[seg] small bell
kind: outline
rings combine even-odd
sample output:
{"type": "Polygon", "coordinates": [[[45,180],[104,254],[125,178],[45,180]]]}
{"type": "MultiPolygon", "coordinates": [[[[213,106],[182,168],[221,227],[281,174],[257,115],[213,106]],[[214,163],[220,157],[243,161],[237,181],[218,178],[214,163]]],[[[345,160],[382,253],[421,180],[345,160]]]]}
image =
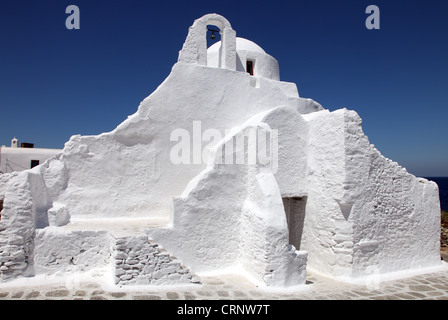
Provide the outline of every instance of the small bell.
{"type": "Polygon", "coordinates": [[[214,40],[216,37],[214,33],[214,31],[212,31],[212,33],[210,37],[210,39],[214,40]]]}

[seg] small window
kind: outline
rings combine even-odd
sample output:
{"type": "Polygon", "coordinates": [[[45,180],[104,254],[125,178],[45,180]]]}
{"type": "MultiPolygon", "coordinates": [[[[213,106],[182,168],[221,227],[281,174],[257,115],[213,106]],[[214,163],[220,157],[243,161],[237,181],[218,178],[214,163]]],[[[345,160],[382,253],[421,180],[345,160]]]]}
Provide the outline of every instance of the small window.
{"type": "Polygon", "coordinates": [[[31,160],[31,163],[30,168],[34,168],[32,167],[38,166],[40,161],[38,160],[31,160]]]}
{"type": "Polygon", "coordinates": [[[34,148],[34,144],[32,143],[21,143],[21,148],[34,148]]]}
{"type": "Polygon", "coordinates": [[[254,62],[250,60],[247,60],[246,65],[246,69],[247,73],[248,73],[253,76],[254,74],[253,72],[254,62]]]}

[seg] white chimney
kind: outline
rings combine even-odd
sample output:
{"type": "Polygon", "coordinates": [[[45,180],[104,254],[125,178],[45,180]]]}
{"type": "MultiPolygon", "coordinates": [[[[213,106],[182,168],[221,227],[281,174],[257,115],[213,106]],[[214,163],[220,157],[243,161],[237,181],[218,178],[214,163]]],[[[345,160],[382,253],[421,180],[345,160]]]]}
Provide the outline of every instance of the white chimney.
{"type": "Polygon", "coordinates": [[[17,139],[14,137],[11,141],[11,148],[18,148],[18,139],[17,139]]]}

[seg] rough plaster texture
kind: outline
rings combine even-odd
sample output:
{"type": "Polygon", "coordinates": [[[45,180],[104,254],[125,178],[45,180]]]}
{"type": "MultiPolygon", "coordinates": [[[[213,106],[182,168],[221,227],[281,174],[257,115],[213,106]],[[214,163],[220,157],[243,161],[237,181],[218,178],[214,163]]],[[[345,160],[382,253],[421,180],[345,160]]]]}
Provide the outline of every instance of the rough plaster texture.
{"type": "Polygon", "coordinates": [[[34,245],[34,267],[36,274],[51,274],[59,271],[62,272],[86,271],[99,266],[110,264],[111,258],[115,243],[115,239],[107,231],[73,231],[69,232],[56,227],[50,227],[36,230],[34,245]]]}
{"type": "Polygon", "coordinates": [[[385,273],[403,270],[423,268],[440,264],[439,240],[440,232],[440,209],[437,184],[424,179],[414,177],[396,163],[382,156],[376,148],[370,144],[361,127],[361,120],[356,112],[343,109],[333,112],[323,111],[303,116],[308,120],[311,138],[308,146],[309,182],[302,246],[309,254],[309,267],[322,273],[343,278],[363,277],[373,273],[385,273]]]}
{"type": "Polygon", "coordinates": [[[8,182],[5,193],[2,213],[0,224],[0,270],[2,279],[9,279],[19,275],[30,275],[34,274],[34,260],[33,256],[34,246],[34,234],[36,228],[42,228],[47,226],[46,212],[51,206],[46,195],[44,183],[39,171],[39,166],[33,169],[21,172],[8,182]]]}
{"type": "MultiPolygon", "coordinates": [[[[107,233],[66,232],[58,235],[64,239],[59,249],[47,243],[58,234],[47,230],[69,224],[72,219],[170,218],[170,225],[146,230],[147,234],[194,272],[214,271],[240,265],[258,282],[272,286],[287,286],[305,283],[306,267],[329,276],[349,279],[367,276],[373,272],[384,273],[439,265],[440,208],[437,184],[413,176],[397,164],[382,156],[368,141],[361,128],[361,120],[356,112],[343,109],[330,112],[312,100],[300,98],[295,84],[278,81],[278,63],[255,44],[236,38],[236,33],[224,17],[212,13],[195,21],[179,54],[179,59],[166,79],[151,95],[142,101],[136,113],[130,116],[113,131],[95,136],[73,136],[60,153],[36,168],[0,179],[0,192],[5,201],[0,223],[0,272],[2,280],[32,274],[44,267],[55,267],[45,254],[46,250],[56,250],[61,269],[69,265],[75,249],[63,252],[62,248],[73,242],[78,249],[100,239],[98,260],[103,261],[116,249],[106,250],[110,242],[107,233]],[[239,149],[227,149],[228,145],[254,130],[278,137],[278,156],[267,163],[229,164],[221,160],[238,157],[239,149]],[[169,153],[177,142],[170,139],[176,129],[186,130],[193,138],[197,133],[193,123],[200,123],[199,136],[208,129],[219,130],[224,138],[210,141],[211,162],[204,162],[192,152],[189,163],[174,164],[169,153]],[[207,24],[215,24],[222,32],[222,45],[210,49],[208,62],[205,34],[207,24]],[[255,73],[252,77],[241,69],[246,58],[255,58],[255,73]]],[[[151,249],[144,238],[118,240],[143,248],[131,253],[139,257],[139,269],[119,276],[120,282],[127,283],[144,281],[162,284],[174,278],[183,284],[189,278],[180,272],[171,273],[160,267],[161,278],[148,271],[154,266],[148,254],[151,249]]],[[[94,247],[80,253],[78,264],[86,267],[91,253],[98,249],[94,247]]],[[[248,158],[250,141],[243,145],[243,156],[248,158]]],[[[168,263],[168,269],[178,270],[168,263]]]]}

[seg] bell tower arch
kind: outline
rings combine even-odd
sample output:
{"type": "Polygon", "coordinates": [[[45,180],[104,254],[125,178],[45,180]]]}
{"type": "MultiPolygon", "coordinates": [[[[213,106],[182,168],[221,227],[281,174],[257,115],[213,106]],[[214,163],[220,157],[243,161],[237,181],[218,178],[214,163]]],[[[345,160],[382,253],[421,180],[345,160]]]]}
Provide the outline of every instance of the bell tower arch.
{"type": "Polygon", "coordinates": [[[193,25],[189,29],[188,35],[185,41],[182,49],[179,53],[179,57],[178,62],[196,64],[207,66],[207,42],[206,38],[207,32],[207,25],[214,25],[218,27],[220,31],[222,44],[222,52],[220,64],[221,68],[236,71],[236,33],[232,28],[230,22],[223,16],[216,14],[208,14],[194,21],[193,25]]]}

